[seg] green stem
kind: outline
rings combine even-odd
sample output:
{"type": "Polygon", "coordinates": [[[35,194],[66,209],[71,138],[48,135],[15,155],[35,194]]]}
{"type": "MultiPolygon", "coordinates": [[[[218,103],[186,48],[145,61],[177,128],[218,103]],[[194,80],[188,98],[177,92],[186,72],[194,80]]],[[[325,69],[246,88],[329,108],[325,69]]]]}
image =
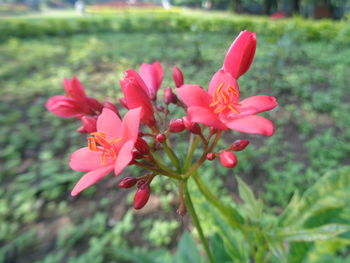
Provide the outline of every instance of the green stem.
{"type": "Polygon", "coordinates": [[[197,135],[195,139],[194,140],[194,136],[192,133],[191,136],[189,144],[188,152],[186,158],[185,164],[184,167],[184,171],[186,171],[189,167],[191,164],[195,149],[196,149],[199,143],[200,139],[197,135]]]}
{"type": "Polygon", "coordinates": [[[208,201],[218,209],[221,214],[225,217],[229,224],[239,229],[243,229],[242,228],[240,221],[242,221],[242,218],[238,212],[232,207],[228,207],[220,202],[217,198],[207,187],[198,175],[199,174],[195,173],[191,176],[193,177],[196,184],[200,191],[208,201]],[[228,211],[232,211],[232,213],[230,212],[228,211]]]}
{"type": "Polygon", "coordinates": [[[181,169],[180,162],[176,155],[168,145],[166,141],[163,143],[162,143],[165,153],[167,154],[171,162],[176,168],[178,172],[181,172],[181,169]]]}
{"type": "Polygon", "coordinates": [[[215,262],[213,256],[211,252],[207,241],[205,237],[198,217],[196,213],[190,196],[187,185],[187,181],[184,185],[185,191],[185,199],[187,207],[188,210],[190,214],[194,224],[198,232],[201,242],[202,243],[210,263],[214,263],[215,262]]]}

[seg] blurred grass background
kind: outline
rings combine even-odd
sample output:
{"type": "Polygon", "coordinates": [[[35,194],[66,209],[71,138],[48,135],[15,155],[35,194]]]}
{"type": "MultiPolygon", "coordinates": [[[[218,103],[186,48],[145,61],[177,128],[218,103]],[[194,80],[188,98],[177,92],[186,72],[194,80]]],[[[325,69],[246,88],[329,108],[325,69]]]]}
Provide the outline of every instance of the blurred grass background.
{"type": "MultiPolygon", "coordinates": [[[[68,166],[68,157],[76,149],[86,144],[85,137],[73,131],[79,126],[74,120],[63,120],[45,111],[44,104],[50,96],[63,93],[61,82],[64,77],[78,76],[91,96],[116,102],[120,92],[118,81],[124,70],[157,60],[161,62],[166,71],[163,88],[172,84],[171,69],[175,64],[182,69],[187,82],[200,84],[206,87],[212,74],[221,66],[226,50],[240,30],[247,29],[257,32],[258,42],[256,57],[250,71],[240,79],[241,97],[263,94],[276,96],[280,104],[277,109],[265,115],[274,121],[277,130],[273,137],[250,136],[234,133],[225,139],[227,144],[236,138],[249,138],[252,142],[246,150],[238,154],[239,164],[234,170],[226,170],[216,162],[207,164],[201,171],[222,198],[235,198],[235,183],[233,174],[237,174],[253,185],[257,193],[267,201],[278,214],[296,189],[302,192],[326,171],[349,163],[350,143],[349,87],[350,79],[350,29],[348,21],[311,21],[300,18],[292,18],[276,21],[260,17],[201,13],[189,14],[180,10],[156,12],[131,10],[120,15],[91,15],[83,17],[72,15],[43,18],[34,16],[0,19],[1,38],[0,49],[0,175],[1,184],[0,199],[0,262],[142,262],[127,256],[129,251],[154,251],[163,256],[163,249],[174,249],[184,229],[191,228],[187,218],[181,219],[176,216],[176,196],[172,184],[160,178],[154,180],[152,199],[143,211],[135,212],[130,209],[133,192],[117,188],[118,179],[111,176],[85,191],[77,198],[69,197],[70,191],[82,173],[71,171],[68,166]]],[[[342,258],[325,254],[325,262],[349,262],[342,258]]],[[[137,175],[142,171],[128,169],[122,176],[130,174],[137,175]]],[[[178,151],[186,150],[186,143],[176,145],[178,151]]]]}

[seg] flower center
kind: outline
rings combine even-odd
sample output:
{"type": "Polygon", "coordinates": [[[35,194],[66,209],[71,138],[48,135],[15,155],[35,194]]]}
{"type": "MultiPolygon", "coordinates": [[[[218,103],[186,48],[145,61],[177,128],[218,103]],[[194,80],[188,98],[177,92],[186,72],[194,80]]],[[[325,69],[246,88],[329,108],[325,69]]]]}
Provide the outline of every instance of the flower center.
{"type": "Polygon", "coordinates": [[[117,151],[115,146],[123,139],[121,138],[113,138],[109,140],[106,139],[106,137],[105,133],[101,132],[94,132],[89,134],[93,137],[88,137],[88,147],[91,151],[98,152],[102,152],[101,158],[101,162],[103,166],[106,162],[106,159],[109,158],[116,159],[117,155],[117,151]]]}
{"type": "Polygon", "coordinates": [[[213,97],[213,101],[210,105],[210,107],[214,107],[214,113],[218,114],[228,109],[233,112],[237,114],[241,112],[236,107],[241,105],[238,103],[239,95],[238,91],[232,86],[230,85],[225,89],[223,89],[224,83],[221,83],[215,91],[213,97]]]}

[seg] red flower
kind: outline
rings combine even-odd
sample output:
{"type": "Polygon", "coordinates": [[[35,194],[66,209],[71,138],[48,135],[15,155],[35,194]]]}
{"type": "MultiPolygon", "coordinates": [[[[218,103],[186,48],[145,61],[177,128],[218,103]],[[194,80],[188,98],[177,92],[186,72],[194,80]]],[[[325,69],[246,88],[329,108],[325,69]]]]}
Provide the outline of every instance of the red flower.
{"type": "Polygon", "coordinates": [[[152,64],[142,64],[139,70],[139,74],[144,82],[145,82],[148,92],[148,94],[151,99],[152,100],[156,100],[157,94],[157,92],[161,85],[163,78],[164,72],[163,74],[163,69],[161,65],[158,61],[156,61],[152,64]]]}
{"type": "Polygon", "coordinates": [[[128,109],[132,109],[142,107],[141,117],[141,121],[147,125],[153,125],[155,121],[154,117],[154,113],[148,91],[148,89],[145,83],[137,72],[133,70],[126,70],[124,80],[121,80],[120,83],[122,90],[124,94],[125,101],[125,105],[128,109]]]}
{"type": "Polygon", "coordinates": [[[275,98],[271,96],[261,95],[255,96],[240,100],[240,92],[237,79],[248,70],[253,59],[255,51],[255,34],[245,31],[243,31],[232,44],[226,56],[222,69],[215,73],[209,85],[208,93],[199,86],[186,84],[176,90],[184,103],[188,106],[187,111],[190,121],[199,123],[219,129],[224,130],[229,128],[240,132],[261,134],[271,136],[274,132],[274,127],[271,121],[256,114],[273,109],[278,104],[275,98]]]}
{"type": "Polygon", "coordinates": [[[94,184],[113,170],[116,176],[129,164],[133,156],[132,150],[137,139],[139,126],[141,109],[128,110],[122,122],[119,118],[116,113],[109,109],[104,108],[102,113],[97,120],[97,132],[91,133],[92,137],[88,138],[88,147],[81,148],[73,153],[70,158],[70,166],[73,170],[80,171],[84,171],[88,172],[77,183],[72,191],[71,195],[75,196],[76,195],[86,188],[94,184]]]}
{"type": "Polygon", "coordinates": [[[204,91],[199,85],[185,85],[177,91],[184,103],[188,106],[187,111],[190,121],[199,123],[222,130],[231,129],[241,132],[261,134],[271,136],[274,131],[274,127],[271,121],[263,117],[254,114],[270,110],[277,106],[277,102],[275,97],[263,95],[253,96],[240,101],[238,85],[234,79],[222,71],[220,71],[214,77],[212,82],[209,88],[209,92],[204,91]],[[219,82],[220,83],[215,89],[210,87],[212,87],[219,82]]]}
{"type": "Polygon", "coordinates": [[[237,79],[248,71],[252,62],[254,58],[256,47],[256,34],[245,30],[246,31],[242,31],[234,41],[228,51],[226,55],[222,69],[227,72],[231,74],[233,78],[237,79]]]}
{"type": "Polygon", "coordinates": [[[80,118],[85,115],[94,115],[102,110],[102,105],[96,99],[86,96],[84,88],[76,76],[71,80],[65,78],[63,82],[63,86],[66,92],[66,96],[54,96],[49,99],[46,104],[47,110],[60,117],[67,118],[71,118],[73,117],[80,118]]]}

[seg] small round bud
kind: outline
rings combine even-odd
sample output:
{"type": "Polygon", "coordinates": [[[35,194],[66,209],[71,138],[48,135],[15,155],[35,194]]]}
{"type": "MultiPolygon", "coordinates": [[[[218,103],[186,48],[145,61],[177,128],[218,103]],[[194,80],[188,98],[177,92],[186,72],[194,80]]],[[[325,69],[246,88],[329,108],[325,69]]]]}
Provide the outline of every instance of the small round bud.
{"type": "Polygon", "coordinates": [[[137,191],[135,194],[134,199],[134,209],[138,210],[139,209],[143,208],[148,201],[150,196],[150,186],[147,184],[143,184],[137,191]]]}
{"type": "Polygon", "coordinates": [[[217,132],[217,129],[213,127],[210,127],[210,134],[213,134],[217,132]]]}
{"type": "Polygon", "coordinates": [[[230,150],[237,151],[241,151],[245,149],[249,144],[250,143],[249,140],[237,140],[233,142],[230,147],[230,150]]]}
{"type": "Polygon", "coordinates": [[[138,137],[135,143],[135,148],[142,154],[148,154],[150,150],[148,145],[146,141],[143,138],[139,137],[138,137]]]}
{"type": "Polygon", "coordinates": [[[186,116],[182,117],[183,122],[186,129],[187,129],[191,132],[198,135],[199,134],[201,133],[201,129],[198,123],[191,122],[188,117],[189,116],[186,116]]]}
{"type": "Polygon", "coordinates": [[[163,143],[166,139],[166,135],[164,134],[159,134],[156,136],[156,140],[160,143],[163,143]]]}
{"type": "Polygon", "coordinates": [[[208,153],[206,156],[207,160],[211,161],[215,159],[216,157],[215,153],[208,153]]]}
{"type": "Polygon", "coordinates": [[[182,132],[185,128],[184,124],[182,119],[174,119],[170,121],[169,129],[170,131],[175,133],[182,132]]]}
{"type": "Polygon", "coordinates": [[[120,182],[118,186],[121,188],[129,188],[135,185],[137,182],[138,181],[137,178],[131,177],[127,177],[120,181],[120,182]]]}
{"type": "Polygon", "coordinates": [[[237,163],[237,159],[236,155],[230,152],[227,152],[225,151],[220,153],[220,160],[222,165],[228,168],[233,168],[237,163]]]}
{"type": "Polygon", "coordinates": [[[163,112],[164,111],[164,107],[160,105],[158,105],[157,104],[156,109],[158,112],[163,112]]]}
{"type": "Polygon", "coordinates": [[[133,159],[136,159],[134,160],[139,159],[143,159],[144,157],[144,156],[141,152],[136,149],[135,149],[132,151],[133,155],[133,159]]]}
{"type": "Polygon", "coordinates": [[[182,71],[177,67],[175,65],[173,68],[172,74],[175,85],[177,88],[181,87],[184,83],[184,79],[182,71]]]}
{"type": "Polygon", "coordinates": [[[171,103],[176,104],[178,100],[177,96],[174,94],[171,88],[166,88],[164,92],[164,102],[165,104],[169,104],[171,103]]]}

